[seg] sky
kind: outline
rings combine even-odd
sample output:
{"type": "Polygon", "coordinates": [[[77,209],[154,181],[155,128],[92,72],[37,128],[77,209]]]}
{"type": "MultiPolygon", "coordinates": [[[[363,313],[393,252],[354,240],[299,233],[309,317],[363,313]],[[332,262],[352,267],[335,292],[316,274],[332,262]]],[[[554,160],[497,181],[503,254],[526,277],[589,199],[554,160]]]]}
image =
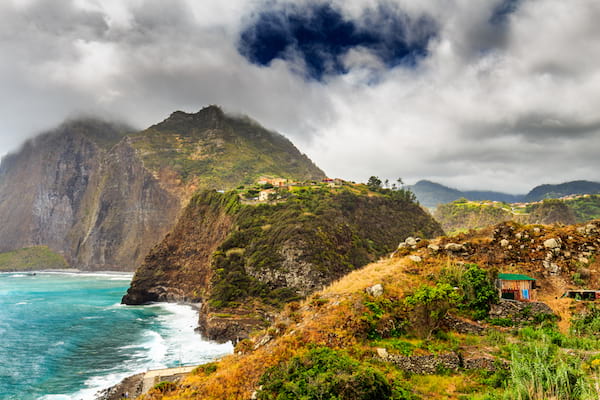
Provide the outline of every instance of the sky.
{"type": "Polygon", "coordinates": [[[128,123],[141,129],[163,120],[175,109],[193,113],[213,103],[232,113],[245,114],[288,137],[330,176],[365,182],[373,174],[392,181],[399,177],[410,184],[424,178],[462,189],[482,189],[524,193],[539,184],[581,179],[600,181],[600,1],[596,0],[295,0],[1,0],[0,5],[0,154],[16,151],[25,140],[79,115],[92,115],[128,123]]]}

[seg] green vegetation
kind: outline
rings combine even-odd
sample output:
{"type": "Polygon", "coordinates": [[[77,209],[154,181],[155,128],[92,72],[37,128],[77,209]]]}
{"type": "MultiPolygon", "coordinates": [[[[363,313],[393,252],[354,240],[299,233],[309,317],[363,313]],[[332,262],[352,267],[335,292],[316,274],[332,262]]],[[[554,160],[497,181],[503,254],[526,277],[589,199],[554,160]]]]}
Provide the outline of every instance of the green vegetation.
{"type": "Polygon", "coordinates": [[[506,203],[470,201],[463,198],[447,204],[439,205],[433,215],[440,223],[445,231],[451,233],[463,232],[472,229],[482,228],[510,220],[528,224],[551,224],[555,223],[572,224],[579,222],[583,222],[593,219],[600,218],[600,195],[588,195],[571,199],[562,200],[556,199],[549,199],[535,203],[512,205],[506,203]]]}
{"type": "Polygon", "coordinates": [[[569,206],[563,201],[555,199],[547,199],[549,200],[544,200],[540,203],[528,205],[525,209],[529,216],[526,222],[540,224],[551,224],[555,223],[574,224],[576,221],[575,215],[569,206]]]}
{"type": "Polygon", "coordinates": [[[69,267],[63,256],[54,252],[45,246],[35,246],[3,253],[0,253],[0,271],[24,271],[48,269],[69,268],[69,267]]]}
{"type": "Polygon", "coordinates": [[[510,356],[510,374],[505,385],[504,399],[530,400],[557,399],[590,399],[597,398],[591,386],[591,381],[582,368],[582,356],[565,352],[561,347],[569,344],[565,337],[552,328],[539,329],[525,328],[519,332],[520,342],[511,344],[507,346],[510,356]]]}
{"type": "MultiPolygon", "coordinates": [[[[217,309],[233,305],[250,296],[276,306],[296,299],[309,288],[282,286],[281,278],[268,279],[269,276],[282,277],[288,273],[285,266],[286,261],[304,265],[304,273],[313,275],[305,285],[316,285],[325,284],[393,250],[402,238],[416,234],[428,237],[440,233],[439,226],[402,192],[383,189],[376,195],[356,194],[357,190],[347,186],[332,188],[321,185],[296,188],[292,191],[278,190],[275,195],[281,198],[271,203],[243,205],[234,191],[224,195],[212,194],[215,203],[226,204],[234,216],[236,228],[218,248],[213,257],[213,268],[215,272],[212,284],[211,306],[217,309]]],[[[206,201],[206,195],[202,195],[202,201],[206,201]]]]}
{"type": "Polygon", "coordinates": [[[593,304],[587,306],[585,311],[575,316],[571,322],[571,330],[572,334],[582,337],[587,337],[591,336],[600,339],[600,307],[593,304]]]}
{"type": "Polygon", "coordinates": [[[450,310],[456,307],[460,299],[459,295],[448,283],[439,283],[434,286],[423,285],[405,298],[404,302],[408,310],[408,319],[410,323],[410,331],[420,338],[430,338],[432,333],[441,327],[440,325],[444,318],[450,310]]]}
{"type": "Polygon", "coordinates": [[[176,389],[176,384],[172,382],[167,381],[163,381],[156,384],[153,388],[153,390],[163,394],[166,393],[170,392],[176,389]]]}
{"type": "Polygon", "coordinates": [[[491,305],[498,302],[498,294],[494,284],[495,271],[487,271],[474,264],[452,265],[444,269],[441,274],[440,281],[459,289],[458,309],[467,316],[475,320],[482,320],[486,318],[489,312],[491,305]]]}
{"type": "Polygon", "coordinates": [[[594,219],[600,219],[600,195],[591,195],[587,196],[578,197],[572,200],[565,200],[566,205],[574,212],[577,222],[580,223],[588,221],[594,219]]]}
{"type": "Polygon", "coordinates": [[[189,183],[197,181],[200,188],[229,189],[255,182],[259,176],[274,176],[300,180],[325,178],[325,174],[304,155],[300,153],[288,139],[274,132],[269,131],[247,118],[237,118],[226,115],[217,107],[211,105],[194,115],[176,111],[166,120],[142,132],[130,135],[132,145],[141,152],[146,167],[155,172],[166,170],[174,171],[183,182],[189,183]]]}
{"type": "Polygon", "coordinates": [[[262,388],[256,397],[260,400],[300,400],[321,399],[354,400],[406,399],[392,395],[392,387],[384,375],[366,363],[355,360],[343,352],[335,351],[325,347],[312,349],[302,356],[297,356],[271,368],[261,377],[260,382],[262,388]]]}
{"type": "Polygon", "coordinates": [[[490,226],[505,221],[512,220],[514,216],[509,205],[502,203],[480,202],[474,202],[461,198],[450,203],[439,205],[434,213],[434,217],[442,226],[446,232],[455,232],[459,230],[474,229],[490,226]]]}

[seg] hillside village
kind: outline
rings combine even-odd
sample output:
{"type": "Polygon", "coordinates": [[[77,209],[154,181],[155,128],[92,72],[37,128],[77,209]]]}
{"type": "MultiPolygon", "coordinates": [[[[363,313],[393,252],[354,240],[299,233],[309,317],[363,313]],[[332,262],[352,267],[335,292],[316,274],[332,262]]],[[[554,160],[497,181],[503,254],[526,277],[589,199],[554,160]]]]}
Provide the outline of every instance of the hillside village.
{"type": "MultiPolygon", "coordinates": [[[[263,202],[272,201],[284,198],[291,193],[305,189],[328,188],[339,188],[345,185],[348,186],[357,184],[348,182],[338,178],[324,178],[320,181],[313,180],[307,181],[296,181],[289,179],[277,177],[260,177],[254,185],[244,186],[239,186],[236,190],[240,198],[248,202],[263,202]]],[[[220,190],[219,193],[224,193],[224,190],[220,190]]]]}

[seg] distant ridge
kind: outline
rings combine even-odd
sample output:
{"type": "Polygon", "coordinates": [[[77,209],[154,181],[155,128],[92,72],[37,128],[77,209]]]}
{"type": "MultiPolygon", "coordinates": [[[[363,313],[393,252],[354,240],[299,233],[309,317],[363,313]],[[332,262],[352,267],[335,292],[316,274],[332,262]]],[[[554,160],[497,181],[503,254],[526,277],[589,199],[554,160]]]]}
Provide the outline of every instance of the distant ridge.
{"type": "Polygon", "coordinates": [[[570,195],[583,194],[600,194],[600,183],[596,182],[582,180],[578,180],[555,185],[547,184],[541,185],[534,188],[525,196],[524,201],[528,202],[539,201],[545,199],[558,198],[570,195]]]}
{"type": "Polygon", "coordinates": [[[520,202],[525,197],[522,195],[513,195],[500,192],[488,191],[462,191],[452,188],[427,180],[422,180],[413,185],[408,187],[415,195],[420,203],[425,207],[434,208],[441,204],[446,204],[461,198],[465,198],[469,200],[486,200],[506,202],[520,202]]]}
{"type": "Polygon", "coordinates": [[[449,203],[458,199],[463,198],[474,201],[482,201],[486,200],[510,203],[525,202],[533,202],[545,199],[550,199],[559,198],[570,195],[583,194],[600,194],[600,183],[596,182],[582,180],[567,182],[559,184],[545,184],[537,186],[525,195],[514,195],[501,192],[489,191],[462,191],[442,185],[438,183],[426,180],[422,180],[408,187],[415,195],[421,204],[426,207],[434,208],[441,204],[449,203]]]}

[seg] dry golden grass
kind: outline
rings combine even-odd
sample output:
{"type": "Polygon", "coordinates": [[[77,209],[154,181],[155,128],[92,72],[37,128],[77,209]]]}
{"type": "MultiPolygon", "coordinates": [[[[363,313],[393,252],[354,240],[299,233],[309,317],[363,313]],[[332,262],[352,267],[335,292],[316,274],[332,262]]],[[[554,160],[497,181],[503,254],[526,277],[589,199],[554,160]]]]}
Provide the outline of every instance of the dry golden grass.
{"type": "MultiPolygon", "coordinates": [[[[413,287],[421,276],[406,272],[416,267],[431,269],[425,264],[418,266],[408,259],[390,259],[371,264],[346,276],[300,303],[288,305],[272,326],[279,330],[278,336],[265,345],[246,354],[237,354],[225,357],[217,363],[217,371],[207,375],[201,371],[187,376],[181,383],[175,392],[163,394],[153,391],[140,398],[147,400],[189,400],[193,399],[220,400],[247,400],[258,386],[258,381],[267,368],[305,351],[309,345],[326,346],[335,349],[353,349],[357,351],[366,351],[360,344],[361,317],[364,312],[364,289],[377,283],[383,283],[387,296],[402,297],[405,287],[413,287]]],[[[252,339],[257,342],[265,335],[264,331],[252,339]]],[[[266,331],[274,334],[273,329],[266,331]]]]}

